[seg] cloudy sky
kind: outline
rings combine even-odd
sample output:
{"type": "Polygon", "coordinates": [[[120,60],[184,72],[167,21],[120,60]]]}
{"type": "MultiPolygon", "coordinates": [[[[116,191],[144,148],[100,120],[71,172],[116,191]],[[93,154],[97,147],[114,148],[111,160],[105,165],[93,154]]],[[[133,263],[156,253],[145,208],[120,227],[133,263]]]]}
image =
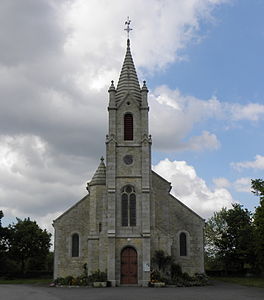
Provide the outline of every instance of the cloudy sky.
{"type": "Polygon", "coordinates": [[[107,132],[107,122],[108,88],[112,79],[117,83],[126,48],[126,35],[123,24],[129,14],[132,21],[131,48],[140,81],[146,80],[149,89],[150,121],[150,132],[153,138],[153,169],[173,184],[173,194],[206,219],[223,206],[229,207],[234,202],[239,202],[253,211],[259,200],[250,193],[250,178],[263,178],[264,166],[264,96],[263,74],[264,70],[264,1],[252,0],[151,0],[147,1],[131,0],[59,0],[1,0],[0,7],[0,208],[5,213],[4,224],[29,216],[51,232],[52,221],[86,194],[85,186],[97,168],[101,155],[105,155],[105,136],[107,132]]]}

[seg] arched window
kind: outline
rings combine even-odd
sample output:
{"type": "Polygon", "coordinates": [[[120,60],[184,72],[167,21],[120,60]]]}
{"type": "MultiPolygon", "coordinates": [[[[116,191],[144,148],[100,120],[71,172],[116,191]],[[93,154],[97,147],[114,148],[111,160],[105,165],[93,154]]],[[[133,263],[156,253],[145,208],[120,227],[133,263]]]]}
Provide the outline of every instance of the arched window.
{"type": "Polygon", "coordinates": [[[179,240],[180,238],[180,256],[187,256],[187,238],[186,233],[182,232],[180,234],[179,240]]]}
{"type": "Polygon", "coordinates": [[[136,196],[135,191],[133,187],[129,185],[127,185],[122,189],[121,202],[121,214],[122,212],[121,220],[122,226],[136,226],[136,196]]]}
{"type": "Polygon", "coordinates": [[[130,226],[136,226],[136,198],[135,194],[132,193],[130,196],[129,207],[130,222],[130,226]]]}
{"type": "Polygon", "coordinates": [[[126,113],[124,116],[124,140],[133,140],[133,115],[130,113],[126,113]]]}
{"type": "Polygon", "coordinates": [[[79,257],[79,235],[76,233],[72,235],[72,257],[79,257]]]}
{"type": "Polygon", "coordinates": [[[128,226],[128,195],[125,193],[123,193],[121,198],[122,204],[122,226],[128,226]]]}

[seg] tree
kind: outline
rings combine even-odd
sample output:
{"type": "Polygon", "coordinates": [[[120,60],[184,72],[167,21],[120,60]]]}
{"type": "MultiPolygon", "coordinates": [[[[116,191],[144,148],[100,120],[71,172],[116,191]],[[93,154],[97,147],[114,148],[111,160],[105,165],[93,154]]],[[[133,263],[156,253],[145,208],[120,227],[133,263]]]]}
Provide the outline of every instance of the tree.
{"type": "Polygon", "coordinates": [[[2,228],[2,225],[1,220],[4,216],[3,212],[0,210],[0,228],[2,228]]]}
{"type": "Polygon", "coordinates": [[[244,269],[246,264],[253,264],[254,257],[252,249],[253,245],[252,236],[253,238],[253,231],[250,212],[246,209],[243,209],[240,204],[233,204],[233,208],[228,210],[224,208],[220,211],[215,213],[213,217],[208,220],[205,229],[205,235],[207,259],[207,264],[218,269],[223,269],[227,272],[237,272],[241,273],[244,269]]]}
{"type": "Polygon", "coordinates": [[[50,242],[51,235],[47,231],[40,228],[35,221],[31,221],[29,218],[22,220],[17,218],[17,223],[9,226],[10,234],[10,248],[9,252],[11,257],[19,263],[21,272],[23,274],[25,273],[27,265],[30,259],[37,259],[41,261],[46,259],[47,255],[49,254],[50,242]]]}
{"type": "Polygon", "coordinates": [[[8,257],[9,241],[9,237],[10,237],[8,228],[4,227],[2,227],[2,223],[1,220],[4,216],[3,212],[1,210],[0,212],[0,270],[1,274],[3,274],[7,272],[8,264],[8,257]]]}
{"type": "Polygon", "coordinates": [[[227,224],[226,219],[227,209],[223,207],[219,212],[215,212],[213,216],[206,222],[205,227],[205,261],[207,270],[213,269],[220,270],[225,269],[224,259],[226,247],[223,238],[226,234],[227,230],[227,224]]]}
{"type": "Polygon", "coordinates": [[[4,216],[3,212],[1,210],[0,213],[0,253],[2,258],[4,256],[8,246],[8,233],[7,228],[3,227],[2,228],[2,224],[1,220],[4,216]]]}
{"type": "Polygon", "coordinates": [[[226,216],[227,228],[227,235],[226,235],[228,251],[227,256],[227,261],[230,268],[237,272],[242,272],[246,265],[252,266],[254,262],[254,254],[253,247],[254,249],[253,234],[253,228],[251,218],[251,213],[247,209],[243,209],[243,206],[239,204],[233,204],[233,209],[229,209],[226,216]]]}
{"type": "Polygon", "coordinates": [[[264,200],[264,180],[260,179],[254,179],[256,180],[251,180],[251,185],[252,191],[255,195],[260,196],[260,202],[264,200]]]}
{"type": "Polygon", "coordinates": [[[260,205],[256,208],[254,216],[254,231],[255,243],[256,263],[256,267],[262,272],[264,272],[264,180],[260,179],[256,179],[251,181],[251,183],[252,191],[255,195],[260,197],[260,205]]]}

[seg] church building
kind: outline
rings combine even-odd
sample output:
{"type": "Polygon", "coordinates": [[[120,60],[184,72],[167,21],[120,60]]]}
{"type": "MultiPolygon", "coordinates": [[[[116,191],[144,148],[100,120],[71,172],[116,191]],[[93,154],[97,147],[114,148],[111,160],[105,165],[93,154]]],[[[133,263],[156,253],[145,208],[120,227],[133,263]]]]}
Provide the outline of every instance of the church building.
{"type": "Polygon", "coordinates": [[[80,276],[83,272],[83,265],[87,264],[88,274],[98,270],[107,272],[107,279],[114,286],[133,284],[140,286],[147,286],[150,280],[151,260],[156,250],[162,250],[168,255],[173,256],[175,262],[181,266],[183,272],[187,272],[191,275],[204,272],[204,260],[203,237],[204,220],[170,193],[171,184],[151,169],[151,135],[149,135],[149,122],[148,89],[145,82],[140,86],[130,50],[130,40],[128,39],[125,57],[117,86],[112,82],[109,88],[109,99],[108,110],[109,126],[106,138],[106,159],[101,158],[100,163],[91,181],[87,183],[88,194],[54,221],[55,237],[54,246],[55,255],[54,278],[71,276],[80,276]]]}

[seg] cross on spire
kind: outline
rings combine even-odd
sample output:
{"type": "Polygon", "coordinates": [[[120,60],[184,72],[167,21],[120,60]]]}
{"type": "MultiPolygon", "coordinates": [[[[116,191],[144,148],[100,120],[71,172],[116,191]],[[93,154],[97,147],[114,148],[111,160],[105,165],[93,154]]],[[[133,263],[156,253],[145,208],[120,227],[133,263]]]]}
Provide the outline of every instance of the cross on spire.
{"type": "Polygon", "coordinates": [[[130,27],[131,19],[130,21],[129,17],[127,17],[127,21],[125,22],[126,28],[123,30],[127,31],[127,37],[129,40],[129,32],[133,29],[131,28],[130,27]]]}

